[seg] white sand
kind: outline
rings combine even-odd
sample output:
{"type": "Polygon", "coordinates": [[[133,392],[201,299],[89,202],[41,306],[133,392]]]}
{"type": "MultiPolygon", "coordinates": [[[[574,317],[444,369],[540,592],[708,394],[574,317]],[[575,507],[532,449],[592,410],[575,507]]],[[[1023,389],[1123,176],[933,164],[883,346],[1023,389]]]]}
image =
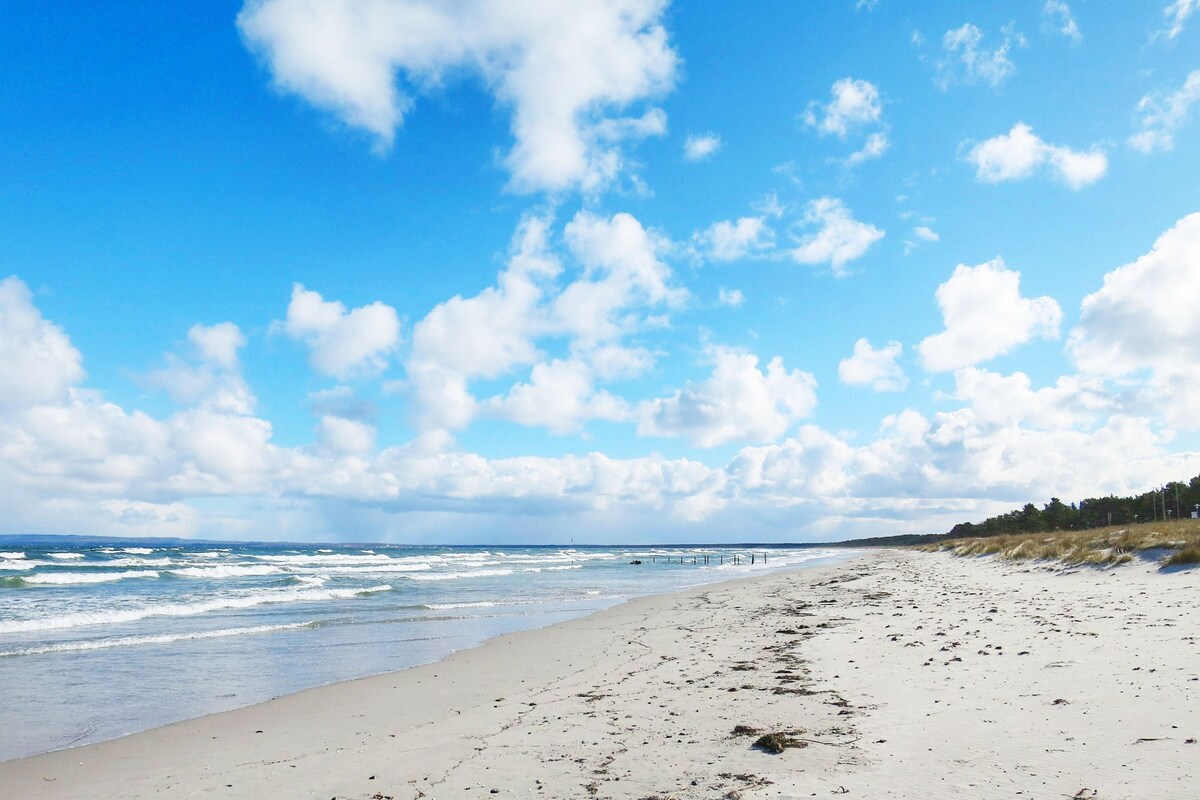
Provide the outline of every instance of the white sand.
{"type": "Polygon", "coordinates": [[[983,560],[891,551],[873,553],[842,566],[731,582],[637,601],[551,628],[506,636],[429,666],[310,691],[109,742],[0,764],[0,796],[17,798],[172,797],[263,798],[704,798],[847,797],[870,798],[1200,798],[1200,745],[1185,740],[1200,736],[1200,576],[1194,571],[1162,574],[1147,565],[1066,573],[983,560]],[[751,748],[754,737],[730,735],[738,723],[769,731],[795,730],[812,744],[773,755],[751,748]]]}

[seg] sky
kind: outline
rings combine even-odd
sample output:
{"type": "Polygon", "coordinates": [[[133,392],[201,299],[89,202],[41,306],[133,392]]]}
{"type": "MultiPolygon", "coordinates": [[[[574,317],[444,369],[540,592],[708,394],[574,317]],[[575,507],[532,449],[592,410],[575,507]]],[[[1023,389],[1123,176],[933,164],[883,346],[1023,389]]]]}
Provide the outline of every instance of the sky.
{"type": "Polygon", "coordinates": [[[11,0],[0,40],[0,532],[425,543],[796,542],[941,531],[1031,502],[1135,492],[1200,473],[1200,0],[960,2],[833,0],[741,4],[648,0],[264,0],[173,5],[139,0],[68,5],[11,0]]]}

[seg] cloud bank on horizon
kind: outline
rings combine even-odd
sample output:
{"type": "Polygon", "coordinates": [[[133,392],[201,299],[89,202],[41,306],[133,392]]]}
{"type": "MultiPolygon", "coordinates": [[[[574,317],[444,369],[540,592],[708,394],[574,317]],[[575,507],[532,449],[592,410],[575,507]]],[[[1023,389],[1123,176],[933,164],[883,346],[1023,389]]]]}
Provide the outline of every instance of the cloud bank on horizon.
{"type": "MultiPolygon", "coordinates": [[[[799,11],[751,29],[737,60],[717,46],[721,23],[662,0],[581,0],[577,3],[402,0],[249,0],[224,32],[241,38],[213,80],[252,83],[255,90],[204,97],[202,112],[229,120],[243,156],[181,131],[217,174],[241,157],[258,166],[220,190],[193,183],[204,236],[180,235],[171,252],[196,283],[231,240],[246,254],[227,284],[180,299],[167,276],[139,285],[118,266],[159,241],[145,224],[120,243],[96,231],[123,223],[120,209],[95,206],[99,228],[67,225],[56,203],[29,205],[30,243],[12,246],[0,290],[0,487],[3,532],[466,542],[804,540],[936,531],[1025,502],[1135,491],[1200,472],[1200,216],[1190,176],[1200,167],[1195,3],[1150,9],[1141,32],[1115,13],[1054,1],[962,17],[958,6],[928,8],[914,23],[884,2],[853,2],[817,26],[799,11]],[[79,301],[89,268],[21,262],[101,249],[114,269],[95,282],[96,305],[79,301]],[[452,224],[453,234],[435,238],[401,218],[428,208],[452,224]],[[328,249],[311,262],[274,230],[301,237],[316,229],[328,249]],[[1117,55],[1088,50],[1101,31],[1128,39],[1117,55]],[[167,335],[117,337],[130,307],[139,324],[167,335]],[[285,248],[302,268],[255,269],[285,248]],[[830,49],[853,38],[865,43],[837,60],[830,49]],[[1108,86],[1071,84],[1102,69],[1108,86]],[[783,49],[789,33],[805,36],[810,48],[783,49]],[[798,85],[777,88],[785,66],[798,85]],[[259,207],[253,221],[227,210],[259,207]]],[[[136,172],[178,169],[176,154],[129,148],[137,108],[100,131],[136,172]]],[[[37,119],[20,123],[25,135],[64,136],[57,158],[88,158],[82,140],[37,119]]],[[[78,187],[48,168],[40,192],[66,196],[78,187]]],[[[156,192],[122,173],[105,190],[156,192]]],[[[171,75],[150,70],[140,80],[169,87],[171,75]]]]}

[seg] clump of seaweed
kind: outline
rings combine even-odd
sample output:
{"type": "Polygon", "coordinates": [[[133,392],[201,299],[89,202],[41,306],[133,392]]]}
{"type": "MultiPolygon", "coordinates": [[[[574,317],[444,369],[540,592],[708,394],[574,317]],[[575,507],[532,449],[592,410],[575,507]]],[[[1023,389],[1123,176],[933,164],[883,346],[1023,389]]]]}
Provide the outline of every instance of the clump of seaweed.
{"type": "Polygon", "coordinates": [[[741,724],[734,726],[732,733],[733,736],[746,736],[755,735],[760,733],[760,729],[748,725],[741,724]]]}
{"type": "Polygon", "coordinates": [[[754,743],[755,748],[774,754],[779,754],[790,748],[804,748],[808,746],[807,742],[802,739],[796,738],[795,734],[801,733],[803,731],[785,731],[766,734],[758,738],[754,743]]]}

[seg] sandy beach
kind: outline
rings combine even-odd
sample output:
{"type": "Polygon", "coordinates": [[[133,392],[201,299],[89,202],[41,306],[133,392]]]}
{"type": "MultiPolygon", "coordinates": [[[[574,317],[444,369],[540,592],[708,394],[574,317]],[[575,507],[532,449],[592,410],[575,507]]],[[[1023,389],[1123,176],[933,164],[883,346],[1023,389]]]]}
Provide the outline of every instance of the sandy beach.
{"type": "Polygon", "coordinates": [[[735,581],[635,601],[554,627],[504,636],[427,666],[317,689],[107,742],[0,764],[2,795],[16,798],[269,797],[346,799],[497,797],[580,798],[798,798],[836,796],[871,798],[1194,798],[1200,795],[1200,630],[1200,592],[1194,571],[1162,572],[1149,565],[1070,570],[902,551],[878,551],[837,566],[735,581]],[[778,754],[753,746],[761,735],[781,732],[791,745],[778,754]]]}

